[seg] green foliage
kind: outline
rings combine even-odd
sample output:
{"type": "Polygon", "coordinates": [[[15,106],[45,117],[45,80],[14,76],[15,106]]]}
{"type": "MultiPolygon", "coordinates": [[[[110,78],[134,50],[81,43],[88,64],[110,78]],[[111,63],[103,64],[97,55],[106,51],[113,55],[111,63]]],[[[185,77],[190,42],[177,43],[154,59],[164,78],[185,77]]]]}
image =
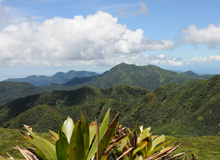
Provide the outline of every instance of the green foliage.
{"type": "MultiPolygon", "coordinates": [[[[178,152],[173,153],[186,152],[187,157],[191,157],[192,152],[196,157],[198,159],[213,160],[220,159],[220,145],[219,140],[220,142],[220,136],[206,136],[198,137],[182,136],[174,137],[170,136],[166,136],[167,141],[168,141],[174,138],[173,143],[178,142],[182,144],[180,148],[179,147],[178,152]]],[[[6,152],[13,156],[13,157],[22,158],[22,156],[19,152],[12,148],[13,147],[17,145],[24,144],[29,147],[31,144],[23,138],[20,134],[18,130],[12,129],[6,129],[0,128],[0,156],[7,157],[7,156],[6,152]]],[[[50,139],[48,133],[37,133],[41,136],[47,139],[50,139]]]]}
{"type": "Polygon", "coordinates": [[[31,125],[36,131],[45,131],[45,128],[51,129],[56,131],[60,128],[57,124],[61,124],[65,119],[68,114],[75,119],[79,119],[80,112],[83,112],[89,121],[93,121],[91,117],[96,117],[100,123],[109,107],[113,108],[112,109],[111,119],[113,119],[113,115],[120,111],[124,112],[120,119],[123,125],[130,127],[134,127],[138,124],[141,125],[152,126],[154,132],[158,134],[181,135],[196,135],[200,136],[205,135],[219,135],[220,114],[220,76],[215,76],[208,80],[198,80],[179,85],[166,84],[156,90],[151,92],[148,90],[141,88],[124,85],[120,85],[105,89],[100,89],[93,87],[86,87],[70,91],[52,91],[39,95],[29,96],[25,98],[15,100],[1,107],[0,108],[0,126],[7,128],[21,128],[27,119],[27,125],[31,125]]]}
{"type": "MultiPolygon", "coordinates": [[[[58,134],[50,130],[51,137],[52,135],[53,142],[46,139],[33,132],[29,126],[25,125],[24,126],[27,131],[27,135],[22,131],[20,131],[23,137],[29,141],[36,148],[21,148],[17,146],[14,148],[20,151],[26,160],[39,160],[37,159],[48,160],[91,160],[95,159],[100,160],[106,160],[110,155],[118,159],[128,159],[133,160],[142,159],[142,160],[147,158],[152,159],[162,159],[166,160],[170,159],[175,159],[184,155],[185,153],[178,154],[172,157],[169,156],[172,152],[178,148],[178,147],[171,146],[166,148],[162,148],[169,142],[163,143],[165,139],[164,135],[158,137],[152,136],[150,132],[150,128],[142,129],[142,127],[137,126],[135,130],[131,132],[129,128],[127,128],[126,134],[124,130],[118,123],[118,118],[121,113],[118,113],[109,125],[110,115],[110,108],[106,114],[100,126],[98,125],[97,121],[93,122],[90,126],[86,118],[81,113],[81,121],[78,121],[74,124],[73,120],[69,117],[65,120],[58,133],[58,134]]],[[[4,159],[2,156],[0,159],[4,159]]]]}
{"type": "Polygon", "coordinates": [[[65,119],[65,117],[69,115],[75,119],[79,119],[80,112],[83,112],[88,119],[88,121],[92,121],[92,117],[96,117],[100,123],[109,107],[112,107],[111,118],[118,112],[122,111],[124,113],[120,118],[121,123],[129,127],[134,127],[138,124],[141,125],[152,126],[154,132],[158,134],[181,135],[196,135],[200,136],[205,135],[219,135],[220,113],[220,76],[215,76],[208,80],[198,80],[179,85],[166,84],[156,90],[151,92],[148,90],[141,88],[124,85],[120,85],[105,89],[100,89],[93,87],[86,87],[70,91],[51,91],[40,95],[30,96],[26,98],[16,100],[1,107],[0,110],[0,126],[7,128],[20,128],[26,122],[27,125],[31,125],[36,131],[45,131],[45,128],[57,131],[59,126],[65,119]],[[40,114],[42,118],[38,118],[40,114]]]}
{"type": "Polygon", "coordinates": [[[200,80],[189,82],[185,84],[181,85],[173,85],[167,84],[156,90],[151,93],[147,93],[139,103],[137,108],[135,108],[133,113],[134,117],[133,116],[134,121],[138,124],[144,123],[145,125],[149,125],[153,127],[155,133],[161,134],[161,133],[173,135],[196,135],[200,136],[205,135],[217,135],[220,129],[218,125],[220,121],[220,76],[215,76],[208,80],[200,80]]]}
{"type": "Polygon", "coordinates": [[[16,147],[25,157],[29,157],[28,160],[35,160],[34,152],[38,158],[46,160],[62,160],[66,159],[73,160],[88,160],[92,159],[96,156],[99,159],[106,159],[114,145],[118,143],[118,140],[115,140],[110,146],[116,127],[118,123],[118,118],[120,113],[116,115],[116,116],[109,126],[110,115],[109,114],[110,110],[108,110],[106,114],[100,127],[98,127],[97,121],[92,123],[90,126],[86,118],[81,114],[82,121],[78,121],[74,124],[72,119],[68,117],[64,122],[58,134],[50,130],[51,135],[54,140],[54,142],[49,141],[40,136],[36,133],[34,133],[30,127],[25,125],[24,126],[28,133],[27,135],[22,131],[20,131],[25,139],[26,139],[36,147],[33,153],[30,153],[26,154],[27,150],[22,149],[18,147],[16,147]]]}
{"type": "MultiPolygon", "coordinates": [[[[69,91],[53,91],[44,93],[40,95],[30,96],[24,99],[19,99],[7,104],[0,109],[0,126],[8,128],[21,128],[23,124],[31,125],[35,130],[40,131],[47,131],[44,129],[58,130],[61,124],[65,119],[68,115],[75,119],[79,119],[81,117],[77,116],[82,112],[87,116],[89,121],[93,121],[92,117],[97,117],[98,120],[101,121],[109,107],[112,107],[112,115],[113,115],[120,111],[127,113],[131,105],[137,103],[145,93],[149,92],[148,90],[137,87],[131,87],[124,85],[118,85],[108,89],[99,89],[92,87],[85,87],[77,90],[69,91]],[[118,108],[114,107],[118,106],[118,108]]],[[[113,118],[113,116],[110,117],[113,118]]]]}
{"type": "Polygon", "coordinates": [[[37,87],[27,83],[23,83],[9,82],[0,82],[0,106],[13,100],[17,98],[20,98],[35,94],[42,93],[45,91],[43,88],[37,87]]]}
{"type": "MultiPolygon", "coordinates": [[[[128,128],[129,136],[125,139],[123,140],[121,144],[119,149],[119,153],[124,156],[125,159],[135,160],[139,159],[143,160],[144,159],[153,159],[151,160],[158,159],[174,159],[178,157],[182,157],[186,156],[184,152],[174,156],[170,156],[170,153],[177,149],[181,145],[176,146],[174,145],[166,147],[166,145],[170,143],[172,141],[169,141],[165,142],[165,137],[164,135],[158,136],[153,136],[150,132],[151,128],[150,127],[143,129],[143,126],[136,126],[135,130],[131,132],[128,128]]],[[[121,155],[119,158],[122,157],[121,155]]]]}
{"type": "MultiPolygon", "coordinates": [[[[205,136],[199,137],[181,136],[171,137],[166,136],[168,140],[170,139],[174,139],[173,143],[178,142],[182,144],[182,145],[178,150],[178,152],[186,152],[187,153],[187,157],[191,157],[191,154],[194,154],[197,160],[215,160],[220,159],[220,145],[219,140],[220,142],[220,136],[205,136]]],[[[176,153],[178,153],[177,152],[173,152],[176,153]]]]}

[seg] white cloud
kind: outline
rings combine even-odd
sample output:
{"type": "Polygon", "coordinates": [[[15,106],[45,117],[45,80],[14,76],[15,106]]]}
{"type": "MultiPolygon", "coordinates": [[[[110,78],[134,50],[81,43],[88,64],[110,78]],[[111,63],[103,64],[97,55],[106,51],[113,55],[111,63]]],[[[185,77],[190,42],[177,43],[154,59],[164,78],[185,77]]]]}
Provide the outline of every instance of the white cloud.
{"type": "Polygon", "coordinates": [[[220,63],[220,55],[210,55],[206,57],[200,57],[202,56],[196,57],[192,57],[194,58],[190,59],[190,61],[197,62],[208,62],[217,61],[215,62],[219,61],[220,63]]]}
{"type": "Polygon", "coordinates": [[[215,24],[210,24],[207,28],[197,29],[195,25],[188,26],[190,27],[181,31],[185,34],[185,35],[182,41],[186,43],[201,44],[206,44],[211,48],[215,47],[215,45],[220,45],[220,25],[218,26],[213,25],[215,24]]]}
{"type": "Polygon", "coordinates": [[[169,40],[163,40],[153,41],[149,40],[143,36],[143,30],[139,29],[132,31],[126,28],[126,26],[118,23],[116,18],[109,14],[108,13],[100,11],[93,15],[90,15],[85,18],[82,16],[76,16],[72,19],[60,18],[56,17],[52,19],[49,19],[40,24],[35,22],[28,22],[6,26],[0,33],[0,65],[30,64],[56,66],[79,63],[84,63],[97,62],[101,60],[105,60],[110,57],[115,57],[115,55],[127,55],[136,53],[137,54],[147,50],[161,50],[174,48],[175,44],[169,40]]]}
{"type": "Polygon", "coordinates": [[[145,3],[144,2],[140,2],[139,5],[140,6],[139,10],[133,11],[132,14],[134,16],[136,16],[144,14],[148,14],[149,12],[145,3]]]}
{"type": "MultiPolygon", "coordinates": [[[[147,6],[144,2],[139,2],[138,8],[134,9],[136,10],[131,10],[132,7],[132,9],[134,8],[134,4],[130,5],[123,6],[125,7],[123,8],[127,8],[128,9],[124,9],[120,10],[119,15],[119,16],[123,17],[128,16],[137,16],[142,15],[149,14],[149,12],[147,6]]],[[[119,8],[120,4],[119,6],[116,8],[119,8]]]]}
{"type": "Polygon", "coordinates": [[[89,61],[85,64],[83,65],[99,66],[103,66],[103,65],[112,67],[123,62],[128,64],[145,65],[151,64],[158,65],[162,65],[160,64],[167,65],[176,66],[180,66],[184,65],[184,61],[183,63],[181,58],[177,58],[172,56],[167,56],[163,54],[157,55],[150,55],[145,53],[141,53],[142,54],[119,55],[117,55],[109,57],[103,60],[93,61],[89,61]]]}
{"type": "Polygon", "coordinates": [[[5,0],[0,0],[0,27],[3,26],[8,23],[9,19],[8,21],[8,16],[3,6],[2,7],[2,2],[5,0]]]}
{"type": "Polygon", "coordinates": [[[2,5],[2,2],[6,1],[4,0],[0,0],[0,29],[1,29],[8,26],[8,25],[13,24],[18,24],[28,21],[37,20],[38,18],[38,20],[42,18],[43,17],[35,16],[27,16],[27,15],[24,11],[23,9],[9,6],[2,5]]]}

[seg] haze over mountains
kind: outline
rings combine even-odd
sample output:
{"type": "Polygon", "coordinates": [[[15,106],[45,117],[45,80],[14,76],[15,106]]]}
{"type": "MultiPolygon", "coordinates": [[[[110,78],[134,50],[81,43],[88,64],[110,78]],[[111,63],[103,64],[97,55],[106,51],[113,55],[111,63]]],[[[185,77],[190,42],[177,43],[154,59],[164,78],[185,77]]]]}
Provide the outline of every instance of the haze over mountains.
{"type": "Polygon", "coordinates": [[[179,73],[163,69],[153,65],[141,66],[137,66],[135,65],[122,63],[114,67],[110,70],[101,75],[94,78],[89,82],[84,84],[76,85],[76,89],[85,86],[92,86],[100,88],[108,88],[112,86],[120,84],[124,84],[136,86],[152,90],[157,88],[167,83],[176,84],[180,84],[194,80],[195,80],[203,77],[197,77],[189,75],[187,75],[183,73],[179,73]]]}
{"type": "Polygon", "coordinates": [[[98,74],[94,72],[84,71],[77,71],[71,70],[66,73],[62,72],[58,72],[52,76],[44,76],[46,75],[38,76],[34,75],[26,77],[27,78],[10,78],[5,80],[5,81],[14,82],[26,82],[32,84],[36,86],[45,86],[53,83],[54,84],[60,84],[65,83],[76,77],[79,78],[86,77],[97,76],[98,74]]]}
{"type": "Polygon", "coordinates": [[[86,71],[74,71],[72,70],[66,73],[62,72],[58,72],[52,76],[37,76],[35,75],[24,78],[10,78],[4,81],[11,82],[26,82],[32,84],[36,86],[44,86],[52,84],[58,85],[69,86],[73,86],[78,84],[82,84],[75,88],[79,88],[85,86],[95,86],[101,88],[107,88],[119,84],[125,84],[137,86],[150,89],[155,89],[162,85],[166,83],[179,84],[198,78],[205,78],[205,79],[209,78],[214,75],[204,75],[200,76],[195,73],[191,71],[184,72],[180,73],[163,69],[153,65],[142,66],[138,66],[130,64],[121,63],[103,74],[99,75],[98,73],[86,71]]]}
{"type": "MultiPolygon", "coordinates": [[[[199,76],[191,71],[181,73],[165,70],[156,66],[151,65],[145,66],[128,65],[123,63],[114,67],[110,70],[101,75],[89,72],[84,72],[85,77],[75,77],[59,85],[51,84],[43,87],[39,87],[23,82],[0,82],[0,127],[11,128],[20,128],[24,123],[30,125],[35,129],[41,131],[45,131],[45,128],[55,130],[59,128],[61,123],[68,115],[75,119],[80,118],[80,112],[82,112],[88,117],[94,118],[95,116],[99,120],[103,117],[107,109],[111,107],[113,116],[116,112],[123,111],[121,121],[125,126],[133,127],[137,124],[141,124],[147,126],[152,126],[155,133],[162,133],[176,135],[180,134],[185,135],[220,135],[220,75],[213,76],[212,78],[205,80],[209,76],[199,76]]],[[[73,73],[76,75],[79,73],[73,73]]]]}
{"type": "Polygon", "coordinates": [[[47,91],[54,90],[71,90],[76,89],[87,86],[92,86],[100,88],[107,88],[111,87],[115,85],[124,84],[136,86],[148,89],[155,89],[167,83],[176,84],[181,84],[190,81],[198,79],[204,77],[200,77],[192,72],[179,73],[163,69],[153,65],[143,66],[130,65],[123,63],[114,67],[108,71],[101,75],[94,72],[80,71],[70,71],[66,73],[60,72],[57,73],[51,77],[47,76],[30,76],[26,78],[14,79],[9,79],[3,82],[0,82],[0,94],[1,92],[0,101],[0,105],[1,105],[14,99],[47,91]],[[58,82],[60,85],[53,84],[58,82]],[[28,82],[26,83],[17,83],[19,82],[28,82]],[[39,85],[45,87],[36,87],[39,85]],[[8,81],[13,81],[13,83],[8,81]]]}

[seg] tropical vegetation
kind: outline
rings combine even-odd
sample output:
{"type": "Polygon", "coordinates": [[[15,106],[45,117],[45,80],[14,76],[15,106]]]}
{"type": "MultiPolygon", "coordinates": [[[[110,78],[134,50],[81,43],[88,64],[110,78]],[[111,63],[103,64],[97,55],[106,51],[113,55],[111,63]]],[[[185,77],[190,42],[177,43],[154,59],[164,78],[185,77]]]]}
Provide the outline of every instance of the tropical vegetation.
{"type": "MultiPolygon", "coordinates": [[[[94,159],[101,160],[112,159],[139,160],[162,160],[175,159],[181,157],[185,159],[185,153],[182,153],[170,156],[170,154],[180,146],[170,145],[172,146],[164,147],[171,142],[165,142],[165,135],[157,136],[152,136],[149,127],[144,129],[142,126],[138,126],[132,131],[128,128],[123,128],[118,122],[118,118],[121,113],[118,113],[109,125],[110,115],[108,110],[100,126],[98,124],[97,120],[91,123],[90,126],[86,118],[81,113],[81,121],[78,121],[74,124],[73,120],[68,117],[64,122],[58,134],[52,131],[50,133],[53,139],[53,142],[47,140],[41,137],[34,133],[30,127],[25,125],[24,126],[28,134],[26,134],[22,131],[20,131],[24,138],[33,144],[36,148],[26,148],[26,149],[16,146],[15,149],[19,150],[25,158],[27,160],[36,160],[40,159],[47,160],[89,160],[94,159]]],[[[4,159],[2,156],[0,159],[4,159]]]]}
{"type": "Polygon", "coordinates": [[[114,86],[108,89],[101,89],[93,87],[86,87],[70,91],[52,91],[15,100],[1,107],[0,108],[0,127],[9,128],[21,128],[24,123],[31,126],[37,131],[47,131],[44,129],[58,130],[59,127],[68,115],[75,119],[79,119],[80,112],[83,112],[89,121],[93,121],[91,117],[96,117],[100,123],[109,107],[112,108],[111,120],[117,112],[123,111],[123,114],[120,118],[121,123],[126,126],[133,128],[137,125],[152,126],[153,132],[157,134],[178,135],[204,136],[211,135],[220,135],[220,85],[220,76],[215,76],[208,80],[199,80],[193,81],[180,85],[176,85],[166,84],[154,91],[152,91],[142,88],[123,85],[114,86]]]}

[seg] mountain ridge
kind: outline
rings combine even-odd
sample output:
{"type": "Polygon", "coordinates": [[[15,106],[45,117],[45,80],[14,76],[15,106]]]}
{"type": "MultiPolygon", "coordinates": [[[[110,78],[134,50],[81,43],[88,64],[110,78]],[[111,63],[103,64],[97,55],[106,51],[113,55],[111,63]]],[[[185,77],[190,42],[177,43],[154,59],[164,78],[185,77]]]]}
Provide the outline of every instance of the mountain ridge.
{"type": "Polygon", "coordinates": [[[71,70],[67,72],[58,72],[56,73],[52,76],[48,76],[42,75],[40,76],[34,75],[23,78],[10,78],[3,81],[12,82],[24,82],[29,83],[36,86],[45,86],[53,83],[56,84],[60,84],[65,83],[70,80],[77,77],[79,78],[86,77],[95,76],[99,75],[99,74],[95,72],[85,71],[77,71],[71,70]]]}
{"type": "MultiPolygon", "coordinates": [[[[52,91],[20,99],[15,100],[0,107],[0,126],[7,128],[17,128],[21,127],[23,123],[27,123],[38,130],[42,131],[46,128],[55,130],[59,128],[59,124],[69,115],[75,119],[79,119],[82,111],[86,117],[97,117],[98,120],[102,119],[108,109],[111,108],[111,117],[121,110],[123,113],[120,120],[123,124],[129,127],[135,127],[135,125],[140,124],[146,126],[151,126],[156,134],[181,135],[201,136],[206,135],[220,135],[220,131],[219,127],[220,123],[220,75],[217,75],[207,80],[200,79],[188,82],[180,85],[176,84],[166,84],[153,91],[150,91],[143,88],[126,85],[119,85],[106,89],[101,89],[93,87],[84,87],[77,90],[69,91],[52,91]],[[16,115],[7,114],[11,110],[18,111],[16,115]],[[41,120],[38,123],[34,121],[42,114],[41,120]],[[52,122],[52,126],[47,126],[48,122],[52,122]]],[[[91,121],[94,119],[88,119],[91,121]]]]}
{"type": "Polygon", "coordinates": [[[122,84],[131,85],[153,90],[161,86],[166,83],[179,84],[194,80],[199,79],[199,78],[186,75],[172,71],[163,69],[159,67],[153,65],[141,66],[137,66],[133,64],[129,64],[121,63],[103,74],[95,77],[89,82],[77,85],[74,87],[78,88],[86,86],[92,86],[100,88],[108,88],[115,85],[122,84]]]}
{"type": "MultiPolygon", "coordinates": [[[[42,87],[31,86],[30,84],[18,82],[8,82],[8,85],[5,81],[0,83],[0,87],[2,86],[0,98],[0,106],[16,98],[24,97],[26,96],[53,90],[73,90],[88,86],[92,86],[100,88],[109,88],[115,85],[123,84],[140,87],[148,89],[153,90],[167,83],[177,84],[181,84],[190,81],[195,80],[201,77],[197,77],[187,76],[181,73],[177,73],[172,71],[166,70],[153,65],[143,66],[139,66],[122,63],[105,72],[104,74],[91,77],[74,78],[64,83],[57,85],[52,83],[49,85],[42,87]]],[[[66,74],[58,71],[53,77],[62,77],[66,74]]],[[[74,71],[70,71],[66,73],[72,74],[71,72],[76,72],[74,71]]],[[[45,81],[42,78],[41,81],[45,81]]],[[[84,74],[84,75],[88,72],[85,72],[84,74]]]]}

